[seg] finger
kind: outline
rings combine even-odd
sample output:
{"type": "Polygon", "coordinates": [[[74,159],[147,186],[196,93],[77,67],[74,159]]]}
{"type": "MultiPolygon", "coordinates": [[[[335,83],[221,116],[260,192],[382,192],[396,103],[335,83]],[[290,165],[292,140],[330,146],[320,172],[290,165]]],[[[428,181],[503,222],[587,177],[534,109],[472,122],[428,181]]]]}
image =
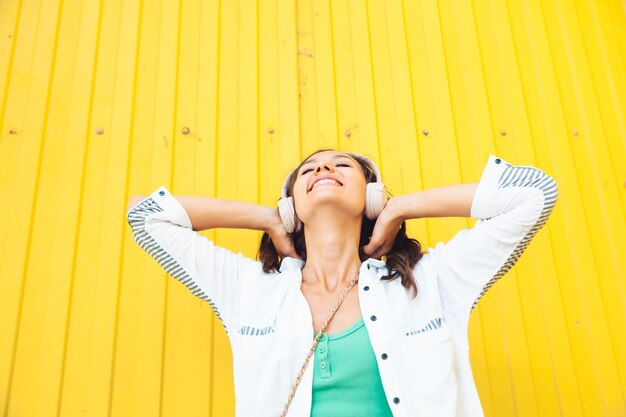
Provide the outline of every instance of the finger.
{"type": "Polygon", "coordinates": [[[373,249],[370,255],[370,257],[374,258],[378,258],[379,254],[381,250],[381,248],[379,247],[375,247],[377,248],[373,249]]]}
{"type": "Polygon", "coordinates": [[[379,258],[386,255],[390,251],[391,247],[388,243],[385,243],[385,244],[379,247],[372,256],[373,257],[378,259],[379,258]]]}
{"type": "Polygon", "coordinates": [[[366,246],[364,246],[364,251],[367,247],[368,252],[373,252],[378,249],[384,244],[384,240],[382,241],[377,237],[373,236],[372,237],[366,246]]]}
{"type": "Polygon", "coordinates": [[[378,245],[370,243],[369,244],[363,247],[364,252],[369,255],[373,255],[374,252],[378,249],[378,245]]]}
{"type": "Polygon", "coordinates": [[[287,252],[288,252],[290,257],[297,258],[301,259],[296,250],[294,245],[290,242],[287,252]]]}

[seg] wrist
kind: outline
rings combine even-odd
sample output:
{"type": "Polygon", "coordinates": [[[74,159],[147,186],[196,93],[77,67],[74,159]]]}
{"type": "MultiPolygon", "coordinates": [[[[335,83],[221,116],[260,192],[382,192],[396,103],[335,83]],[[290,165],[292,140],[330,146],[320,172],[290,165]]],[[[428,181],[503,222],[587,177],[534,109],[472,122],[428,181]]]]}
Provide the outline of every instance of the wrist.
{"type": "Polygon", "coordinates": [[[411,195],[401,195],[389,198],[385,207],[386,210],[388,210],[392,217],[402,222],[415,217],[413,212],[415,208],[414,204],[415,196],[411,199],[411,195]]]}
{"type": "Polygon", "coordinates": [[[263,218],[261,230],[269,234],[275,230],[279,227],[283,227],[277,207],[272,207],[262,206],[262,218],[263,218]]]}

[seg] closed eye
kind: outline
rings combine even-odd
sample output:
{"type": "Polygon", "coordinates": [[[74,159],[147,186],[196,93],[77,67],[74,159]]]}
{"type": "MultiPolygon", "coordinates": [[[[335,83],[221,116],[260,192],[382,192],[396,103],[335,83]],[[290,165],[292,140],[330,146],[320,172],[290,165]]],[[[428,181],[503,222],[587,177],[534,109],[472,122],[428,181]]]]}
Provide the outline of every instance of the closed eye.
{"type": "MultiPolygon", "coordinates": [[[[301,175],[303,175],[307,173],[308,172],[313,170],[313,168],[307,168],[301,172],[301,175]]],[[[350,167],[352,166],[346,163],[339,163],[335,165],[338,166],[350,167]]]]}

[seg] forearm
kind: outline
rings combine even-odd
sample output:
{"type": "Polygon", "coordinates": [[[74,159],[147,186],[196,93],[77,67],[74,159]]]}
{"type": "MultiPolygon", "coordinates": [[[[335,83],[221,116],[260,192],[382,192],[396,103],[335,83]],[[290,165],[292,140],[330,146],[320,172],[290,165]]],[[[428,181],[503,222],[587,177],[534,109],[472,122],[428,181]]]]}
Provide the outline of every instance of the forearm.
{"type": "MultiPolygon", "coordinates": [[[[277,209],[252,203],[243,202],[241,201],[199,196],[189,196],[175,195],[176,200],[181,204],[187,213],[191,221],[193,230],[198,231],[215,228],[240,228],[266,231],[269,226],[273,225],[278,217],[276,213],[277,209]]],[[[129,201],[127,211],[146,196],[137,195],[132,197],[129,201]]]]}
{"type": "Polygon", "coordinates": [[[439,217],[470,217],[472,203],[478,184],[478,182],[468,183],[457,184],[428,189],[410,194],[401,195],[390,199],[389,203],[399,219],[406,220],[416,218],[439,217]]]}

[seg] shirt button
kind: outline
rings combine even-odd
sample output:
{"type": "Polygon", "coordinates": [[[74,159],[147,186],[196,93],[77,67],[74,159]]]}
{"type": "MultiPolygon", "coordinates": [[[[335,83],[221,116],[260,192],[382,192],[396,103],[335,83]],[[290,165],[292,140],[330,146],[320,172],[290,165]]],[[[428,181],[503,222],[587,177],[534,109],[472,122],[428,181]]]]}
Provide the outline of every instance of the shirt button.
{"type": "Polygon", "coordinates": [[[320,339],[320,341],[324,342],[325,340],[326,342],[326,334],[323,334],[320,339]]]}
{"type": "Polygon", "coordinates": [[[320,365],[322,369],[325,369],[327,366],[326,362],[321,362],[321,363],[320,365]]]}
{"type": "Polygon", "coordinates": [[[382,359],[385,360],[389,357],[388,356],[386,353],[383,353],[381,356],[382,359]]]}
{"type": "Polygon", "coordinates": [[[495,159],[495,163],[498,164],[502,163],[501,162],[501,159],[497,158],[499,159],[495,159]]]}
{"type": "Polygon", "coordinates": [[[400,401],[401,400],[397,397],[394,397],[393,400],[394,404],[398,404],[400,401]]]}
{"type": "Polygon", "coordinates": [[[164,194],[165,196],[165,192],[163,191],[159,191],[159,195],[163,196],[164,194]]]}
{"type": "Polygon", "coordinates": [[[373,315],[369,318],[373,321],[376,321],[377,317],[374,315],[373,315]]]}
{"type": "Polygon", "coordinates": [[[366,291],[367,291],[371,288],[369,286],[365,286],[364,289],[366,291]]]}
{"type": "Polygon", "coordinates": [[[320,347],[319,351],[321,352],[319,353],[324,353],[326,349],[325,348],[323,345],[322,347],[320,347]]]}

